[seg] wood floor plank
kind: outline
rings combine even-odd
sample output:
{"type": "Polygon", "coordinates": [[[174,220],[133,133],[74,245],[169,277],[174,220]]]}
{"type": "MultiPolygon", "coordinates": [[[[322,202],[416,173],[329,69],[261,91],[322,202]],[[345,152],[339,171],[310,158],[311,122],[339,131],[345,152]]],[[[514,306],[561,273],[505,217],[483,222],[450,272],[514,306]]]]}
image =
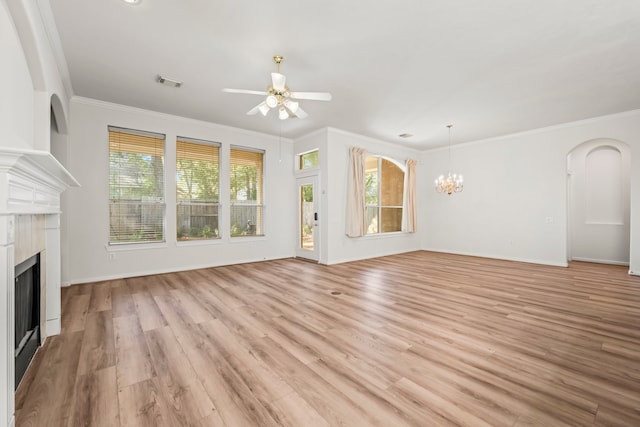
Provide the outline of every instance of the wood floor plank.
{"type": "Polygon", "coordinates": [[[110,282],[106,281],[108,282],[94,283],[91,289],[91,294],[89,306],[89,312],[94,312],[101,311],[112,310],[111,297],[111,287],[110,282]]]}
{"type": "Polygon", "coordinates": [[[63,333],[80,331],[84,330],[86,317],[89,310],[90,294],[88,293],[83,293],[75,295],[69,297],[65,309],[62,314],[61,325],[61,329],[63,333]]]}
{"type": "Polygon", "coordinates": [[[113,317],[127,316],[136,315],[135,306],[129,288],[125,280],[119,280],[111,282],[111,298],[113,314],[113,317]]]}
{"type": "Polygon", "coordinates": [[[294,391],[273,402],[273,405],[281,415],[280,420],[283,426],[298,427],[298,426],[313,427],[329,427],[330,425],[325,418],[321,415],[294,391]]]}
{"type": "Polygon", "coordinates": [[[168,427],[181,426],[188,426],[189,424],[183,412],[174,410],[166,391],[163,387],[158,378],[151,378],[119,389],[118,398],[120,410],[120,425],[124,427],[155,427],[164,426],[168,427]]]}
{"type": "Polygon", "coordinates": [[[115,365],[103,369],[95,370],[85,374],[79,374],[76,381],[75,394],[78,398],[74,399],[74,403],[69,426],[87,426],[87,420],[91,420],[90,422],[91,426],[100,427],[109,427],[120,424],[120,415],[117,390],[116,370],[115,365]]]}
{"type": "Polygon", "coordinates": [[[573,262],[566,268],[421,251],[325,267],[293,258],[85,284],[62,289],[62,334],[47,339],[16,395],[16,426],[117,425],[224,426],[485,426],[640,426],[640,278],[628,275],[625,267],[573,262]]]}
{"type": "Polygon", "coordinates": [[[146,380],[148,380],[155,376],[155,372],[146,340],[140,325],[138,317],[134,316],[113,317],[117,362],[117,370],[118,386],[122,388],[146,380]]]}
{"type": "Polygon", "coordinates": [[[86,318],[85,329],[81,351],[78,370],[78,375],[84,375],[100,369],[115,366],[116,360],[113,323],[112,311],[95,311],[88,314],[86,318]]]}
{"type": "Polygon", "coordinates": [[[160,328],[168,325],[167,322],[150,292],[146,291],[145,292],[133,293],[131,297],[135,306],[138,318],[143,331],[149,331],[153,329],[160,328]]]}

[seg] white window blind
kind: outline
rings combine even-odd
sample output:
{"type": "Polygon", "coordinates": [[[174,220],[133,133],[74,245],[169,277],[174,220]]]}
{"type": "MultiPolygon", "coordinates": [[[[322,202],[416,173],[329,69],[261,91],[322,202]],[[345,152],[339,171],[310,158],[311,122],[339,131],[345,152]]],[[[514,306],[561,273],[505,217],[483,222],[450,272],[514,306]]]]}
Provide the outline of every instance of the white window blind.
{"type": "Polygon", "coordinates": [[[109,164],[110,170],[109,193],[110,202],[109,207],[110,227],[109,244],[148,242],[164,242],[164,216],[165,212],[164,191],[164,135],[109,126],[109,164]]]}
{"type": "Polygon", "coordinates": [[[263,213],[264,208],[263,197],[263,165],[264,151],[238,147],[231,147],[230,154],[230,196],[231,200],[230,217],[231,228],[230,233],[232,237],[258,235],[263,235],[263,213]]]}
{"type": "Polygon", "coordinates": [[[181,137],[178,137],[176,144],[176,189],[177,211],[177,238],[181,241],[219,238],[219,144],[210,142],[181,137]]]}

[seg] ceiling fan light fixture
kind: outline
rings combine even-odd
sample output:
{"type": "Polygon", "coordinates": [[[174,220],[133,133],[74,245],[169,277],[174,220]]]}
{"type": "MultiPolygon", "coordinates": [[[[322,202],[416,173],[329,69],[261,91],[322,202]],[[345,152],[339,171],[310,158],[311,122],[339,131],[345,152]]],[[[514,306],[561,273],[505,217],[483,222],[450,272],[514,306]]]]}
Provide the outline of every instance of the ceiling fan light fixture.
{"type": "Polygon", "coordinates": [[[277,106],[278,104],[278,100],[276,96],[274,95],[268,95],[266,99],[266,104],[267,104],[269,108],[273,108],[277,106]]]}
{"type": "Polygon", "coordinates": [[[262,102],[258,107],[259,112],[265,117],[270,110],[270,109],[266,102],[262,102]]]}
{"type": "Polygon", "coordinates": [[[299,107],[299,103],[295,101],[287,100],[284,104],[286,108],[295,114],[298,111],[299,107]]]}
{"type": "Polygon", "coordinates": [[[279,119],[281,120],[285,120],[289,118],[289,114],[285,108],[281,106],[279,109],[279,119]]]}

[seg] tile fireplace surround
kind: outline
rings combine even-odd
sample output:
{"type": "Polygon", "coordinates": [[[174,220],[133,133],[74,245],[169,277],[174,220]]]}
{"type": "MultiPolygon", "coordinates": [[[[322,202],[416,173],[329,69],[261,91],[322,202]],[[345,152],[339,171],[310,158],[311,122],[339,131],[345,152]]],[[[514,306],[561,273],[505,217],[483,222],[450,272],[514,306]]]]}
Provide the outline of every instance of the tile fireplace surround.
{"type": "Polygon", "coordinates": [[[13,426],[15,422],[14,414],[14,272],[16,261],[16,234],[22,231],[16,227],[16,217],[35,215],[39,218],[44,217],[44,229],[37,227],[43,235],[29,237],[44,242],[45,266],[43,276],[46,286],[42,302],[45,306],[45,329],[42,333],[43,337],[59,334],[61,325],[60,288],[61,279],[60,260],[60,194],[67,188],[80,185],[52,155],[46,152],[29,150],[17,150],[0,147],[0,285],[3,289],[0,293],[0,384],[0,426],[13,426]]]}

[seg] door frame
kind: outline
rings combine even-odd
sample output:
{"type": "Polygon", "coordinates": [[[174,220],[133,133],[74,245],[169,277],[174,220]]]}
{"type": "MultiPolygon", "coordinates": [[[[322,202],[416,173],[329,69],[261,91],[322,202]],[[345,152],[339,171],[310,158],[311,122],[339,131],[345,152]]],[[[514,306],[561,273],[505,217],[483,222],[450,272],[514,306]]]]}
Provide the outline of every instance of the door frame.
{"type": "Polygon", "coordinates": [[[307,173],[301,173],[296,175],[296,227],[295,254],[296,258],[301,258],[312,261],[319,262],[320,256],[320,240],[321,225],[320,204],[320,177],[318,171],[311,171],[307,173]],[[314,242],[314,247],[312,251],[300,248],[301,224],[301,216],[300,218],[301,209],[300,186],[307,184],[313,184],[313,195],[315,211],[317,218],[314,222],[314,230],[313,234],[314,242]]]}

